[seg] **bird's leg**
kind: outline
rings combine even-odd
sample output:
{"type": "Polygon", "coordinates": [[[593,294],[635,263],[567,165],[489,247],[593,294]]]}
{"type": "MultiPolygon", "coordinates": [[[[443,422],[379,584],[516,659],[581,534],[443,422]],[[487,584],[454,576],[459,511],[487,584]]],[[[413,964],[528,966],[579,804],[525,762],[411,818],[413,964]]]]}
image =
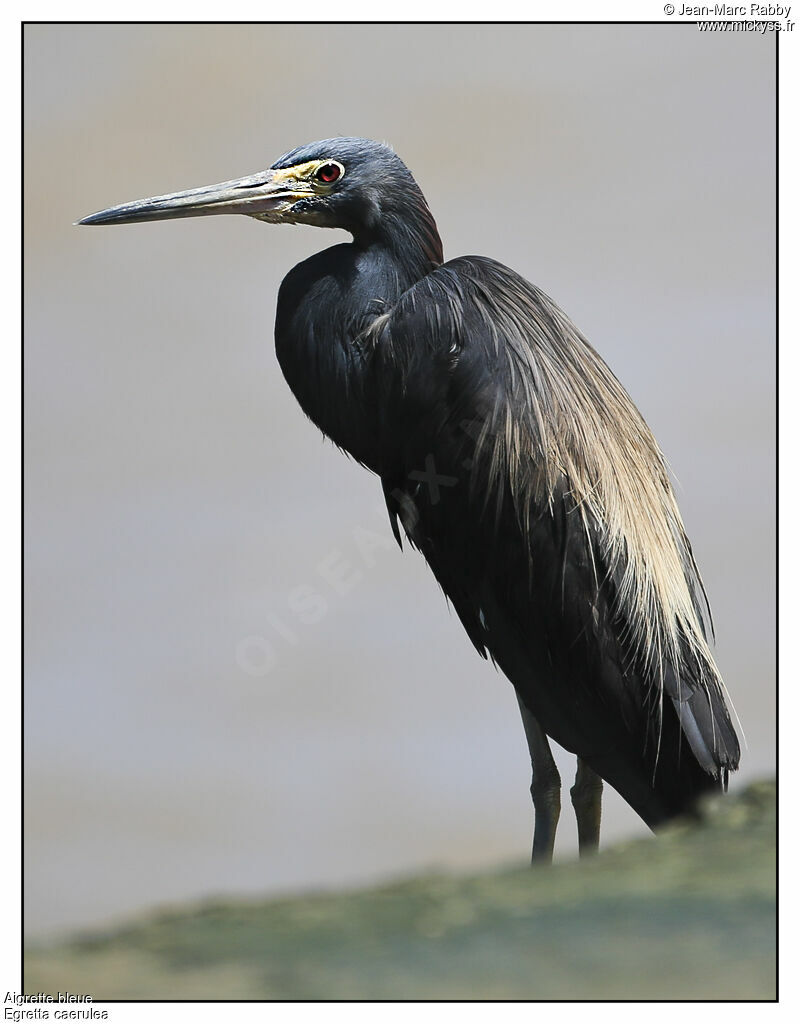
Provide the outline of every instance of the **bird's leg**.
{"type": "Polygon", "coordinates": [[[601,777],[595,773],[583,759],[578,756],[575,782],[570,792],[577,823],[579,852],[581,857],[598,851],[601,819],[601,807],[603,784],[601,777]]]}
{"type": "Polygon", "coordinates": [[[531,758],[532,772],[531,793],[534,805],[535,819],[532,859],[532,863],[550,863],[552,859],[556,830],[560,814],[561,800],[561,779],[551,753],[547,737],[534,717],[518,696],[518,701],[531,758]]]}

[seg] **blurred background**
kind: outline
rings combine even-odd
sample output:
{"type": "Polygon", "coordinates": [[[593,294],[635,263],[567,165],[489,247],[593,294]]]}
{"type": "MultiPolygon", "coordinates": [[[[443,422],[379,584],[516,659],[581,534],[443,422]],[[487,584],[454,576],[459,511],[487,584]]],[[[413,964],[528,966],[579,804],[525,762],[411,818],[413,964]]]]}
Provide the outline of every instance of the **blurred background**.
{"type": "MultiPolygon", "coordinates": [[[[25,385],[26,473],[25,898],[28,935],[41,937],[114,921],[153,906],[212,895],[274,893],[360,885],[433,867],[462,870],[526,859],[532,830],[527,749],[511,685],[477,656],[418,553],[399,553],[392,540],[377,481],[323,440],[295,403],[274,359],[272,332],[277,288],[292,264],[347,236],[227,217],[90,230],[71,226],[82,216],[115,203],[232,178],[261,169],[295,145],[336,134],[388,140],[415,174],[438,221],[447,258],[470,252],[494,256],[538,284],[563,307],[614,369],[652,427],[676,475],[678,497],[715,613],[718,659],[748,740],[734,788],[774,771],[774,39],[752,34],[700,34],[694,26],[334,26],[34,25],[25,29],[25,385]],[[331,566],[349,565],[347,593],[333,587],[331,566]]],[[[635,814],[611,791],[604,808],[604,843],[647,833],[635,814]]],[[[575,857],[575,830],[567,798],[556,855],[575,857]]],[[[569,786],[575,759],[558,751],[561,774],[569,786]]]]}

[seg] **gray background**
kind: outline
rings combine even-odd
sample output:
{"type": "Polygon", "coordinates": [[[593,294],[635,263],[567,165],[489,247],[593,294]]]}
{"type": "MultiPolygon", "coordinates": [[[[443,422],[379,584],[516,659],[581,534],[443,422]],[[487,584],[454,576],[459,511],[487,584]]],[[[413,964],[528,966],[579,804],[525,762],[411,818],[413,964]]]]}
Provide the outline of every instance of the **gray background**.
{"type": "MultiPolygon", "coordinates": [[[[102,922],[154,905],[218,893],[260,893],[361,884],[434,866],[463,869],[524,859],[531,831],[527,753],[511,686],[475,654],[420,557],[394,549],[376,480],[335,450],[302,415],[281,377],[271,344],[275,297],[282,276],[296,261],[346,236],[227,218],[112,228],[74,228],[72,221],[110,204],[253,173],[297,144],[339,133],[389,140],[415,173],[438,220],[447,256],[481,252],[506,262],[549,292],[588,335],[629,390],[655,432],[678,478],[678,496],[715,611],[719,660],[749,742],[735,786],[773,771],[774,39],[748,34],[701,34],[692,26],[171,26],[29,26],[25,32],[26,336],[26,890],[28,930],[35,935],[102,922]],[[337,594],[330,569],[344,562],[351,588],[337,594]]],[[[643,834],[646,829],[614,793],[606,798],[604,840],[643,834]]],[[[574,857],[575,827],[565,811],[557,853],[574,857]]],[[[566,782],[574,759],[558,754],[566,782]]]]}

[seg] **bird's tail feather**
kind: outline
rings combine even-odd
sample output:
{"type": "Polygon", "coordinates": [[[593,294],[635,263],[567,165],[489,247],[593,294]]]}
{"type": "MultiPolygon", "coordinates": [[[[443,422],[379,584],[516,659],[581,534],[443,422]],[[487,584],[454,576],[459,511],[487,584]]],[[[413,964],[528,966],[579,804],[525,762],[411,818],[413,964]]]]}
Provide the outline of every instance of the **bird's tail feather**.
{"type": "Polygon", "coordinates": [[[680,696],[674,686],[667,682],[665,686],[677,714],[681,729],[699,763],[708,774],[717,779],[738,767],[740,754],[739,742],[722,694],[712,686],[691,691],[685,690],[680,696]]]}

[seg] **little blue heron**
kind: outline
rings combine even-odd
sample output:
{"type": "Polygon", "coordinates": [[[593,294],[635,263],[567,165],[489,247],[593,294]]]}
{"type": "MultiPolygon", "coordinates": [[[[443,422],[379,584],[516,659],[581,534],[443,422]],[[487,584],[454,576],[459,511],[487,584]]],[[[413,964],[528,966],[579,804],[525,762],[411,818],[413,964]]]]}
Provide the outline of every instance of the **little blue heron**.
{"type": "Polygon", "coordinates": [[[121,205],[87,217],[81,224],[116,224],[218,214],[244,214],[269,223],[300,223],[348,230],[353,240],[321,251],[289,271],[279,290],[275,331],[277,356],[285,378],[305,413],[331,440],[380,477],[394,535],[402,547],[401,531],[424,556],[480,655],[492,658],[515,687],[531,757],[535,816],[533,860],[551,860],[561,801],[561,783],[547,737],[578,755],[572,795],[581,855],[598,847],[603,779],[616,789],[651,828],[692,809],[701,793],[727,786],[728,773],[739,765],[739,745],[709,643],[712,617],[660,450],[633,402],[596,351],[550,298],[505,265],[474,255],[444,262],[441,240],[425,198],[408,169],[389,146],[357,138],[334,138],[295,148],[260,173],[219,184],[121,205]]]}

